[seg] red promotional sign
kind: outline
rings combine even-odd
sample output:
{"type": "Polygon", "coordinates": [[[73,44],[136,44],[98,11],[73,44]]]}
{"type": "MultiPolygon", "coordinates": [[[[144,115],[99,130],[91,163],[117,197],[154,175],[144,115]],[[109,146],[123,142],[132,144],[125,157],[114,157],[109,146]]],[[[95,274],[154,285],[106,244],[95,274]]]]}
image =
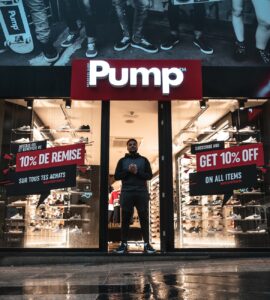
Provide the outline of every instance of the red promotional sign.
{"type": "Polygon", "coordinates": [[[202,87],[201,64],[200,60],[105,60],[92,60],[82,59],[73,61],[72,66],[71,98],[77,100],[145,100],[198,99],[202,99],[202,87]]]}
{"type": "Polygon", "coordinates": [[[198,172],[219,169],[230,168],[247,165],[253,165],[262,166],[264,163],[264,159],[263,146],[260,142],[255,144],[251,144],[242,146],[237,146],[215,151],[204,152],[196,154],[197,170],[198,172]]]}
{"type": "Polygon", "coordinates": [[[26,152],[18,153],[16,157],[16,172],[31,170],[50,168],[58,166],[71,165],[80,164],[84,164],[85,144],[75,144],[73,145],[54,147],[42,150],[26,152]]]}

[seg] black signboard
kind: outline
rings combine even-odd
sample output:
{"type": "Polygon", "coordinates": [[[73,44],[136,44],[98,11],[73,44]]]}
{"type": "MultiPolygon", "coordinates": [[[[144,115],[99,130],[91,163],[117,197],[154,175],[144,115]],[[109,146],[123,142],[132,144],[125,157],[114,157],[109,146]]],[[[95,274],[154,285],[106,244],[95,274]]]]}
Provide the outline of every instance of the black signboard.
{"type": "Polygon", "coordinates": [[[32,151],[42,150],[47,148],[47,140],[42,140],[44,141],[40,141],[25,143],[11,143],[11,153],[16,154],[16,153],[32,151]]]}
{"type": "Polygon", "coordinates": [[[191,196],[204,195],[209,195],[224,194],[236,189],[252,187],[256,186],[257,182],[257,176],[256,165],[248,165],[239,167],[208,171],[204,172],[192,173],[189,175],[190,193],[191,196]]]}
{"type": "Polygon", "coordinates": [[[52,189],[56,189],[76,186],[76,165],[70,165],[66,166],[63,166],[51,168],[20,172],[9,173],[9,179],[11,183],[7,185],[6,184],[7,196],[14,196],[35,194],[39,194],[48,191],[52,189]]]}
{"type": "Polygon", "coordinates": [[[197,144],[191,144],[191,153],[194,154],[207,151],[218,150],[224,149],[224,141],[218,141],[214,142],[205,143],[197,144]]]}

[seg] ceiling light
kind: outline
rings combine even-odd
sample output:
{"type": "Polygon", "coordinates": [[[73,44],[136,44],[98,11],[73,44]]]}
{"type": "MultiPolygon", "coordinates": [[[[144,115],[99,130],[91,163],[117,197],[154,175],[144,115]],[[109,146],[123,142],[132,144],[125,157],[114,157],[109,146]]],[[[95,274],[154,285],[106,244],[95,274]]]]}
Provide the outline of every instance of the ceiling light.
{"type": "Polygon", "coordinates": [[[29,99],[25,100],[27,103],[27,109],[32,110],[33,106],[33,100],[29,99]]]}
{"type": "Polygon", "coordinates": [[[66,99],[65,102],[65,108],[67,109],[71,109],[71,99],[66,99]]]}
{"type": "Polygon", "coordinates": [[[246,99],[242,99],[238,100],[239,109],[242,110],[246,109],[245,108],[245,105],[246,99]]]}
{"type": "Polygon", "coordinates": [[[202,100],[198,101],[200,102],[200,108],[202,109],[206,109],[206,100],[202,100]]]}

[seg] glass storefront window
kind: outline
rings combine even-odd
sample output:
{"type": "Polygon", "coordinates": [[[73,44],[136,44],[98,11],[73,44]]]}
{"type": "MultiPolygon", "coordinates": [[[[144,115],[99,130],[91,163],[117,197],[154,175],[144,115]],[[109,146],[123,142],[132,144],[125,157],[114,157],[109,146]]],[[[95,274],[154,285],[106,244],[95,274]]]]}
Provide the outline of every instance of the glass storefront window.
{"type": "Polygon", "coordinates": [[[6,101],[1,108],[4,109],[2,145],[2,165],[5,171],[1,180],[13,180],[15,175],[18,180],[9,187],[5,186],[7,193],[2,192],[0,209],[2,228],[0,243],[1,247],[42,248],[99,248],[99,192],[101,117],[101,101],[72,101],[70,109],[68,103],[61,99],[49,100],[44,99],[35,101],[13,100],[6,101]],[[60,164],[50,167],[42,167],[45,163],[45,156],[36,156],[39,149],[58,151],[53,161],[60,164]],[[23,162],[29,169],[19,172],[16,157],[24,152],[30,154],[23,162]],[[84,159],[78,164],[72,164],[71,160],[76,158],[74,153],[67,149],[77,149],[82,144],[83,154],[79,153],[77,157],[84,154],[84,159]],[[67,159],[71,159],[67,166],[63,164],[67,159]],[[32,105],[32,109],[27,109],[26,105],[32,105]],[[36,185],[31,185],[34,181],[36,185]]]}
{"type": "Polygon", "coordinates": [[[269,139],[266,133],[268,119],[266,117],[269,112],[269,102],[264,100],[250,100],[246,101],[217,99],[207,101],[205,106],[201,105],[199,101],[172,101],[173,150],[174,172],[174,214],[175,248],[216,248],[269,247],[270,243],[268,232],[270,220],[269,215],[269,199],[268,195],[269,187],[268,170],[265,166],[268,154],[264,157],[258,148],[262,142],[262,150],[266,148],[269,139]]]}

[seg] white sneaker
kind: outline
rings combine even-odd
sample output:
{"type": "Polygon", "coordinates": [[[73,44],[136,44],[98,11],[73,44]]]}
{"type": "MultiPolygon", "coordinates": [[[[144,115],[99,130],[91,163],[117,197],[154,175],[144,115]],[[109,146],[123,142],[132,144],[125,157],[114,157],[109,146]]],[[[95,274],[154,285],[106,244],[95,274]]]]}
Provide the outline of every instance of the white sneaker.
{"type": "Polygon", "coordinates": [[[189,144],[198,142],[197,138],[188,138],[187,140],[183,141],[183,144],[189,144]]]}
{"type": "Polygon", "coordinates": [[[10,219],[17,219],[17,220],[21,219],[22,221],[23,217],[23,216],[18,213],[17,214],[11,217],[10,219]]]}
{"type": "Polygon", "coordinates": [[[232,214],[228,216],[227,219],[236,220],[240,220],[241,218],[242,220],[241,215],[237,214],[239,215],[235,214],[232,214]]]}
{"type": "Polygon", "coordinates": [[[22,131],[30,131],[31,129],[31,127],[27,125],[24,125],[20,127],[15,130],[22,131]]]}
{"type": "Polygon", "coordinates": [[[76,220],[74,219],[79,220],[81,219],[81,215],[79,215],[75,213],[76,214],[69,218],[71,220],[76,220]]]}
{"type": "Polygon", "coordinates": [[[29,138],[23,138],[13,141],[13,143],[29,143],[30,142],[29,138]]]}
{"type": "Polygon", "coordinates": [[[251,126],[247,126],[238,130],[240,131],[238,132],[254,132],[254,131],[251,126]]]}
{"type": "Polygon", "coordinates": [[[227,232],[229,233],[242,233],[243,232],[241,227],[239,226],[236,227],[231,229],[228,229],[227,232]]]}
{"type": "Polygon", "coordinates": [[[245,220],[260,220],[261,218],[261,216],[256,214],[252,214],[254,215],[251,215],[245,218],[245,220]]]}
{"type": "Polygon", "coordinates": [[[67,125],[63,125],[59,127],[59,131],[71,131],[72,130],[70,126],[71,125],[65,124],[67,125]]]}
{"type": "Polygon", "coordinates": [[[242,143],[257,143],[257,141],[255,137],[254,139],[251,135],[248,139],[242,141],[242,143]]]}
{"type": "Polygon", "coordinates": [[[62,138],[56,139],[54,142],[58,144],[70,144],[71,143],[69,138],[64,137],[62,138]]]}

